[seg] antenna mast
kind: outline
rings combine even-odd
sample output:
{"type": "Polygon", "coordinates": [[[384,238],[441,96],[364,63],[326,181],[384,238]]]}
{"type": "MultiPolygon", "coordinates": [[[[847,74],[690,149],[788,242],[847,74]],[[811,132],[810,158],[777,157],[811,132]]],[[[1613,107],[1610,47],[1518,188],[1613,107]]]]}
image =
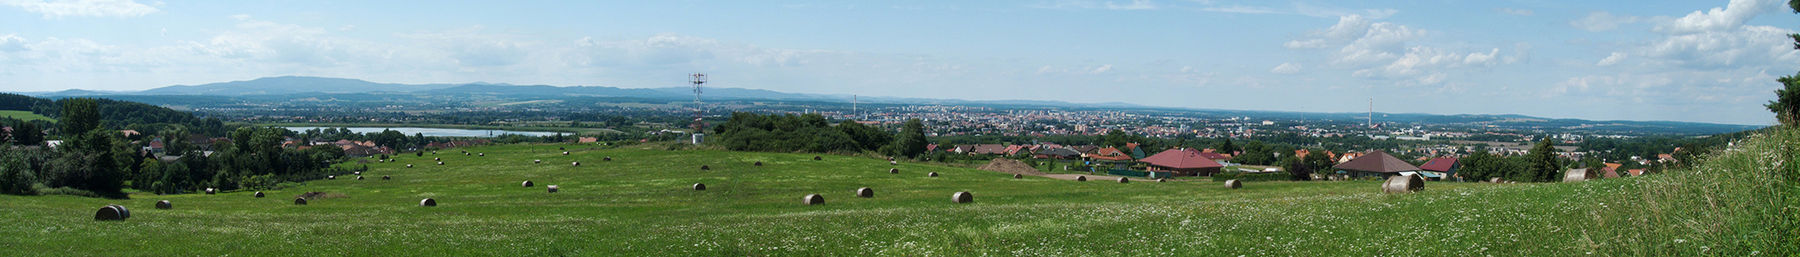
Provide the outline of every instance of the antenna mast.
{"type": "Polygon", "coordinates": [[[1375,123],[1374,125],[1372,121],[1373,113],[1373,97],[1369,98],[1369,108],[1367,120],[1367,124],[1371,129],[1375,128],[1375,123]]]}
{"type": "Polygon", "coordinates": [[[703,73],[695,73],[690,75],[690,81],[692,84],[694,95],[694,116],[691,126],[695,134],[701,133],[704,128],[703,116],[703,104],[701,99],[702,91],[702,85],[707,82],[707,76],[703,73]]]}

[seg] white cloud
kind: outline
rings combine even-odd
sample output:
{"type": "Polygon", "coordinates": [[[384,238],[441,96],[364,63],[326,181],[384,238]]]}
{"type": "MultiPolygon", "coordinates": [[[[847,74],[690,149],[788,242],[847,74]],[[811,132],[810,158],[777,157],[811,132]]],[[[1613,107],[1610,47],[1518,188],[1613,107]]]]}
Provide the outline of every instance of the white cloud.
{"type": "Polygon", "coordinates": [[[1503,8],[1499,8],[1495,10],[1504,14],[1520,16],[1532,16],[1535,14],[1533,10],[1527,9],[1503,8]]]}
{"type": "Polygon", "coordinates": [[[1270,72],[1276,74],[1295,74],[1301,72],[1303,67],[1301,64],[1289,62],[1290,63],[1283,63],[1271,69],[1270,72]]]}
{"type": "Polygon", "coordinates": [[[1615,29],[1622,25],[1640,22],[1640,18],[1633,16],[1619,16],[1606,12],[1602,11],[1600,12],[1593,12],[1581,19],[1570,21],[1570,25],[1576,28],[1594,32],[1606,31],[1615,29]]]}
{"type": "Polygon", "coordinates": [[[22,9],[26,11],[40,14],[45,18],[78,17],[137,17],[160,11],[156,7],[137,3],[131,0],[0,0],[0,4],[4,4],[22,9]]]}
{"type": "Polygon", "coordinates": [[[17,52],[26,50],[25,46],[26,40],[13,34],[7,34],[5,35],[0,35],[0,52],[17,52]]]}
{"type": "Polygon", "coordinates": [[[1110,64],[1106,64],[1094,68],[1089,72],[1092,74],[1099,74],[1106,73],[1112,71],[1113,67],[1114,66],[1110,64]]]}
{"type": "Polygon", "coordinates": [[[1714,7],[1708,11],[1695,11],[1685,16],[1657,26],[1655,30],[1667,33],[1695,33],[1731,29],[1741,26],[1746,21],[1760,14],[1768,12],[1776,8],[1781,7],[1777,1],[1759,0],[1732,0],[1725,8],[1714,7]]]}
{"type": "Polygon", "coordinates": [[[1612,52],[1609,56],[1604,58],[1596,63],[1597,66],[1609,66],[1614,65],[1627,58],[1627,54],[1620,52],[1612,52]]]}
{"type": "MultiPolygon", "coordinates": [[[[1334,48],[1338,50],[1325,63],[1340,68],[1348,68],[1352,77],[1384,81],[1399,85],[1445,85],[1453,79],[1451,71],[1458,69],[1488,67],[1516,62],[1523,53],[1517,53],[1502,59],[1499,48],[1472,48],[1461,42],[1454,48],[1447,48],[1439,44],[1422,42],[1433,33],[1426,30],[1352,14],[1339,17],[1338,23],[1327,28],[1310,33],[1310,37],[1285,42],[1283,46],[1292,49],[1334,48]]],[[[1277,67],[1270,72],[1281,73],[1282,67],[1277,67]]],[[[1294,62],[1295,70],[1302,64],[1294,62]]]]}
{"type": "Polygon", "coordinates": [[[1323,39],[1307,39],[1305,40],[1295,40],[1284,43],[1283,46],[1287,48],[1294,49],[1312,49],[1323,48],[1328,47],[1328,43],[1323,39]]]}
{"type": "Polygon", "coordinates": [[[1210,12],[1228,13],[1251,14],[1283,14],[1284,12],[1270,8],[1264,7],[1233,5],[1234,6],[1210,7],[1204,7],[1199,10],[1210,12]]]}

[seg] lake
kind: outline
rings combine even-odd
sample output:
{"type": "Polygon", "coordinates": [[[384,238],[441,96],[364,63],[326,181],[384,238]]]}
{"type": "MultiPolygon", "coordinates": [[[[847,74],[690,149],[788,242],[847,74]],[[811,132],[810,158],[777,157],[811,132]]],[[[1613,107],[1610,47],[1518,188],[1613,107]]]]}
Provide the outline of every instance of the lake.
{"type": "MultiPolygon", "coordinates": [[[[393,130],[409,136],[421,133],[426,136],[447,137],[490,137],[509,134],[532,136],[553,136],[559,132],[520,131],[498,130],[460,129],[438,128],[404,127],[345,127],[353,132],[358,133],[378,133],[384,130],[393,130]]],[[[307,130],[321,128],[339,128],[337,127],[283,127],[296,132],[303,132],[307,130]]],[[[564,135],[571,135],[571,133],[564,133],[564,135]]]]}

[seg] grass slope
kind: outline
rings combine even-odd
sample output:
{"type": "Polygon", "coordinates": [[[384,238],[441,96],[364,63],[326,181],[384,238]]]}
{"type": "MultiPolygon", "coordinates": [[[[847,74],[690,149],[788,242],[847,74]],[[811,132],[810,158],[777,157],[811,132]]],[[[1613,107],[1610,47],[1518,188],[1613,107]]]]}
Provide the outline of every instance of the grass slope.
{"type": "MultiPolygon", "coordinates": [[[[452,150],[422,157],[401,155],[398,163],[370,163],[366,181],[346,175],[269,193],[269,198],[253,198],[248,191],[212,195],[134,195],[130,201],[58,196],[0,196],[0,256],[82,255],[161,256],[179,255],[540,256],[563,255],[655,256],[926,256],[949,255],[1055,256],[1370,256],[1523,256],[1772,255],[1793,254],[1792,221],[1793,199],[1777,200],[1727,198],[1744,192],[1695,190],[1693,185],[1743,183],[1741,179],[1672,174],[1569,184],[1526,184],[1430,183],[1422,194],[1380,195],[1377,182],[1259,182],[1234,191],[1209,181],[1077,182],[1039,178],[1011,179],[1009,175],[971,169],[902,163],[896,176],[882,160],[833,156],[814,162],[808,154],[642,149],[577,149],[563,157],[554,145],[509,145],[471,148],[487,157],[463,156],[452,150]],[[112,202],[132,208],[130,221],[93,222],[93,211],[112,202]],[[313,190],[343,195],[292,206],[292,197],[313,190]],[[949,198],[954,191],[973,191],[975,203],[954,205],[949,198]],[[820,206],[801,205],[801,195],[821,193],[828,201],[820,206]],[[853,189],[873,187],[875,198],[855,198],[853,189]],[[153,202],[171,200],[174,210],[153,210],[153,202]],[[416,206],[426,196],[440,201],[437,207],[416,206]],[[544,193],[544,185],[560,185],[561,193],[544,193]],[[708,184],[706,192],[688,189],[696,182],[708,184]],[[432,157],[444,157],[445,166],[430,165],[432,157]],[[1723,208],[1685,208],[1720,202],[1723,208]],[[520,188],[522,180],[535,181],[537,187],[520,188]],[[1721,194],[1716,198],[1703,198],[1689,193],[1721,194]]],[[[1745,159],[1740,173],[1775,171],[1761,159],[1745,159]]],[[[1761,151],[1734,151],[1719,159],[1728,160],[1761,151]]],[[[1795,160],[1793,152],[1781,147],[1781,160],[1795,160]]],[[[1783,189],[1777,196],[1792,195],[1792,182],[1783,189]]],[[[1791,132],[1779,142],[1795,143],[1791,132]]]]}
{"type": "Polygon", "coordinates": [[[29,111],[15,110],[0,110],[0,117],[5,117],[27,121],[42,120],[54,122],[57,120],[55,119],[33,113],[29,111]]]}

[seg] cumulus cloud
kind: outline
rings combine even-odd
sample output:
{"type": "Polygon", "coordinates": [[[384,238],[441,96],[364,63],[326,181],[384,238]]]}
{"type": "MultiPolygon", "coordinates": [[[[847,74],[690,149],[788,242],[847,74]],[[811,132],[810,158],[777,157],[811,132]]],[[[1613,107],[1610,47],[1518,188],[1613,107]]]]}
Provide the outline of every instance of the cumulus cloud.
{"type": "Polygon", "coordinates": [[[1666,23],[1660,24],[1656,27],[1657,31],[1669,33],[1694,33],[1732,29],[1741,26],[1746,21],[1760,14],[1782,7],[1778,1],[1754,0],[1732,0],[1726,7],[1720,8],[1716,7],[1706,11],[1695,11],[1685,16],[1666,23]]]}
{"type": "MultiPolygon", "coordinates": [[[[1292,49],[1336,49],[1327,63],[1331,66],[1350,69],[1353,77],[1388,81],[1403,85],[1440,85],[1450,80],[1451,69],[1478,67],[1487,67],[1515,61],[1517,57],[1502,58],[1500,48],[1475,49],[1451,48],[1423,42],[1432,32],[1396,23],[1381,21],[1359,15],[1346,15],[1339,18],[1337,23],[1329,27],[1309,33],[1309,37],[1285,42],[1283,46],[1292,49]]],[[[1280,73],[1281,67],[1277,67],[1270,72],[1280,73]]]]}
{"type": "Polygon", "coordinates": [[[13,34],[7,34],[5,35],[0,35],[0,52],[17,52],[26,50],[25,45],[25,39],[24,39],[13,34]]]}
{"type": "Polygon", "coordinates": [[[41,14],[44,18],[79,17],[137,17],[157,12],[157,8],[130,0],[0,0],[0,4],[11,6],[30,12],[41,14]]]}
{"type": "Polygon", "coordinates": [[[1301,64],[1289,62],[1290,63],[1283,63],[1271,69],[1270,72],[1276,74],[1295,74],[1301,72],[1303,67],[1301,64]]]}
{"type": "Polygon", "coordinates": [[[1576,28],[1594,32],[1606,31],[1615,29],[1622,25],[1640,22],[1640,17],[1630,16],[1622,16],[1614,15],[1608,12],[1601,11],[1591,13],[1583,18],[1575,20],[1569,22],[1570,25],[1576,28]]]}

